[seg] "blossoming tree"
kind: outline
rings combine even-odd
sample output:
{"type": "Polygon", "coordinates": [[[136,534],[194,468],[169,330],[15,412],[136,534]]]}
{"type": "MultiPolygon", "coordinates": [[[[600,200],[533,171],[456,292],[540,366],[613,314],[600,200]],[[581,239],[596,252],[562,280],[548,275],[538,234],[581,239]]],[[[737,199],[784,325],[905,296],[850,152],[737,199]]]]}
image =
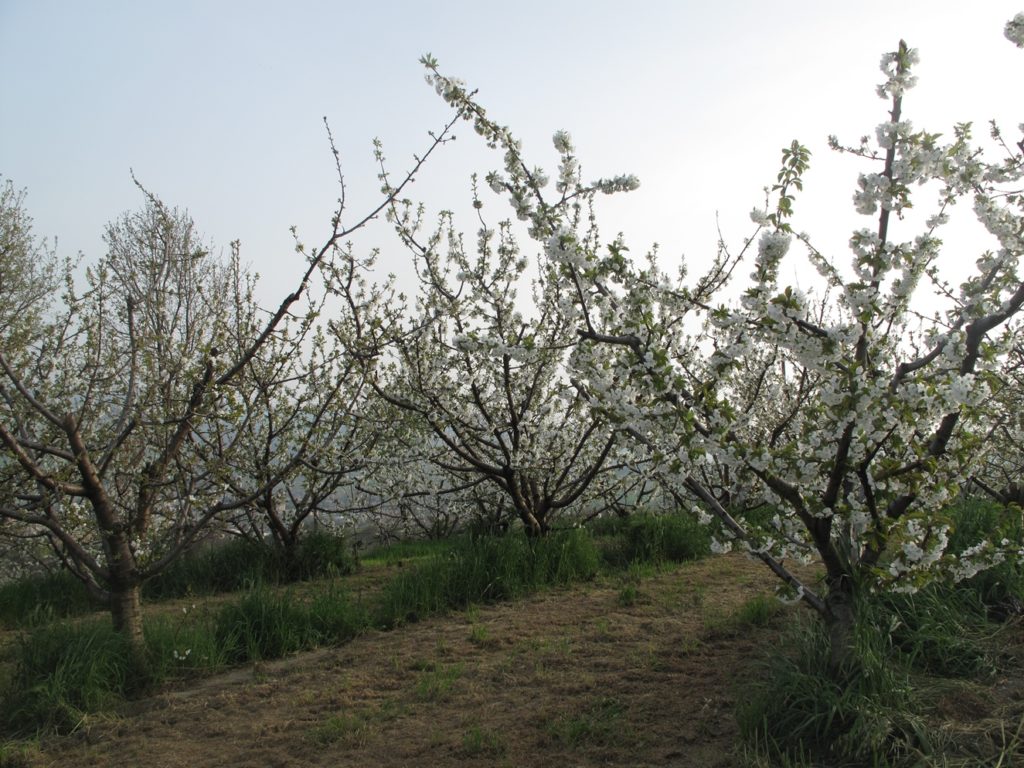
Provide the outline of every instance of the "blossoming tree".
{"type": "Polygon", "coordinates": [[[1024,348],[1021,325],[1018,321],[1008,332],[1013,340],[1002,366],[994,372],[991,400],[985,404],[985,409],[991,423],[980,459],[971,476],[971,483],[979,488],[991,498],[1002,504],[1024,507],[1024,348]]]}
{"type": "MultiPolygon", "coordinates": [[[[470,504],[481,480],[501,493],[530,536],[545,535],[560,510],[581,509],[605,494],[618,481],[612,473],[617,442],[617,431],[602,415],[591,411],[570,383],[565,362],[576,341],[576,332],[565,314],[555,275],[543,268],[532,284],[532,306],[523,313],[517,300],[529,263],[520,253],[508,220],[491,229],[480,212],[480,227],[472,250],[454,227],[452,213],[442,212],[437,228],[423,236],[420,217],[411,203],[392,207],[391,218],[414,259],[421,289],[415,303],[389,319],[362,317],[357,324],[362,331],[360,356],[374,364],[373,386],[381,398],[412,417],[430,436],[421,446],[420,455],[435,466],[440,476],[458,476],[446,490],[461,489],[470,504]]],[[[479,213],[484,204],[474,193],[474,205],[479,213]]],[[[402,304],[396,296],[391,306],[402,304]]]]}
{"type": "MultiPolygon", "coordinates": [[[[194,233],[191,219],[146,193],[146,207],[115,222],[107,230],[108,253],[87,272],[87,289],[79,296],[72,291],[73,275],[68,271],[66,303],[40,333],[23,342],[5,333],[0,345],[0,439],[3,473],[18,484],[0,500],[0,517],[46,533],[58,542],[68,567],[109,604],[115,628],[127,638],[137,663],[145,664],[140,605],[140,584],[167,566],[191,546],[211,522],[251,502],[267,489],[261,485],[247,486],[248,497],[235,495],[224,481],[223,457],[209,450],[208,438],[231,431],[222,423],[237,416],[223,408],[227,394],[270,339],[339,242],[384,210],[447,136],[451,123],[433,139],[402,183],[386,193],[377,209],[345,226],[345,188],[338,168],[342,194],[326,240],[314,253],[301,252],[307,264],[296,288],[259,325],[247,325],[251,319],[232,298],[245,292],[241,270],[214,257],[194,233]]],[[[4,250],[26,246],[16,239],[1,244],[4,250]]]]}
{"type": "MultiPolygon", "coordinates": [[[[369,460],[380,434],[380,424],[370,411],[362,367],[322,325],[326,294],[310,291],[299,310],[291,313],[250,360],[231,387],[223,389],[219,405],[231,417],[212,423],[199,444],[204,461],[216,466],[221,484],[233,497],[249,501],[224,520],[229,531],[260,541],[269,539],[289,564],[293,564],[304,530],[315,527],[338,527],[353,514],[357,483],[364,482],[371,464],[369,460]]],[[[242,304],[249,307],[247,322],[235,327],[233,343],[241,348],[258,326],[252,301],[243,297],[242,304]]]]}
{"type": "MultiPolygon", "coordinates": [[[[489,143],[505,149],[505,171],[490,177],[507,190],[512,206],[527,218],[566,294],[573,298],[581,344],[572,360],[578,383],[595,408],[653,451],[668,485],[681,501],[693,496],[717,522],[719,549],[740,548],[765,562],[784,582],[785,590],[815,609],[830,630],[833,669],[841,670],[850,659],[857,590],[876,587],[912,590],[941,572],[959,579],[1016,552],[1020,542],[980,542],[963,553],[946,553],[949,522],[942,511],[966,478],[988,423],[983,409],[994,373],[1009,341],[1004,324],[1024,306],[1024,286],[1017,268],[1024,241],[1024,198],[1015,187],[1024,175],[1022,151],[999,142],[995,159],[974,146],[969,125],[956,125],[949,139],[915,128],[901,114],[917,54],[902,43],[881,60],[886,79],[878,91],[891,107],[873,142],[838,150],[850,152],[872,168],[859,176],[855,207],[875,224],[852,234],[848,261],[823,252],[790,222],[810,154],[796,141],[786,151],[769,206],[753,215],[759,229],[739,254],[721,251],[709,271],[692,285],[669,279],[653,261],[639,267],[628,260],[621,240],[602,245],[574,214],[581,198],[634,185],[630,177],[583,186],[567,136],[555,135],[561,170],[555,196],[549,196],[509,130],[491,121],[460,82],[441,76],[433,59],[425,61],[440,93],[465,114],[489,143]],[[992,243],[977,256],[976,271],[957,287],[943,281],[940,233],[954,204],[967,199],[992,243]],[[749,518],[725,507],[697,471],[712,461],[749,480],[752,492],[778,510],[769,520],[749,518]],[[780,282],[783,262],[805,258],[821,275],[824,293],[816,299],[780,282]],[[751,249],[755,252],[748,286],[737,304],[716,306],[714,296],[751,249]],[[824,591],[803,583],[785,563],[814,557],[826,567],[824,591]],[[934,213],[909,235],[911,200],[927,193],[934,195],[934,213]],[[932,300],[946,303],[937,313],[920,304],[931,287],[932,300]]],[[[1020,46],[1024,14],[1007,27],[1007,36],[1020,46]]]]}

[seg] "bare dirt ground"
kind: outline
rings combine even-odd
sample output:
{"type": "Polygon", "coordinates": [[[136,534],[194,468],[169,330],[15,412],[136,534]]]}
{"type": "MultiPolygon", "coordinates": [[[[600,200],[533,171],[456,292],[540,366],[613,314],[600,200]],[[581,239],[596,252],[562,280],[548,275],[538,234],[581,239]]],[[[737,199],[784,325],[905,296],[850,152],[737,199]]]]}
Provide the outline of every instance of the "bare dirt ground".
{"type": "Polygon", "coordinates": [[[738,735],[732,707],[764,644],[778,641],[778,628],[736,628],[734,611],[755,595],[769,593],[774,583],[764,568],[740,558],[720,557],[688,564],[630,586],[614,578],[517,601],[434,618],[389,632],[371,632],[346,645],[237,670],[135,702],[121,714],[92,717],[72,736],[44,740],[33,764],[41,766],[145,766],[149,768],[351,766],[687,766],[731,766],[737,763],[738,735]]]}

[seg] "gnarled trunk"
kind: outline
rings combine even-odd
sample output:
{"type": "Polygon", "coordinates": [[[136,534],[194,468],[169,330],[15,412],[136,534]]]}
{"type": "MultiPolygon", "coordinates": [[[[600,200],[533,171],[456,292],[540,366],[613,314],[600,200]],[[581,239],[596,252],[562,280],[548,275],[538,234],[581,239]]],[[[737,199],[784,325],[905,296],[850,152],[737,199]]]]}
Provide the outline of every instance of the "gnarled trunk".
{"type": "Polygon", "coordinates": [[[515,511],[522,521],[528,537],[534,538],[546,535],[550,529],[550,523],[549,518],[551,510],[550,502],[544,495],[535,479],[527,475],[519,474],[512,477],[508,485],[515,511]]]}
{"type": "Polygon", "coordinates": [[[549,529],[547,522],[543,517],[539,517],[531,513],[521,515],[524,525],[526,533],[529,538],[538,538],[544,536],[548,533],[549,529]]]}

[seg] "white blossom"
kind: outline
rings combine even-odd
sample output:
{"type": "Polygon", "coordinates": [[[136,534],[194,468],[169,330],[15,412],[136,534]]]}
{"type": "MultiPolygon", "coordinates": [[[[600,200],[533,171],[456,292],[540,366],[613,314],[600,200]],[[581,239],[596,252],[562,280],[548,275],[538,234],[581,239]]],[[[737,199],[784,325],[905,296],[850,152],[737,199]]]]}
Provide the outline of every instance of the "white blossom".
{"type": "Polygon", "coordinates": [[[553,143],[555,148],[560,154],[565,155],[572,153],[574,148],[570,134],[563,130],[558,130],[553,137],[553,143]]]}
{"type": "Polygon", "coordinates": [[[1007,22],[1004,31],[1004,36],[1019,48],[1024,48],[1024,12],[1015,15],[1013,19],[1007,22]]]}

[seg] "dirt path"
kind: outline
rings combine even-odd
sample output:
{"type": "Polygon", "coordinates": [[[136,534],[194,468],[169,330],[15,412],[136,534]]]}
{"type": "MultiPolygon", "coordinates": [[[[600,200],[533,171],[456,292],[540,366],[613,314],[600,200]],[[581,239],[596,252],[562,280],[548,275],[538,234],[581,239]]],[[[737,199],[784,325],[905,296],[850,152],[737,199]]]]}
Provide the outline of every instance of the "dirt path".
{"type": "Polygon", "coordinates": [[[730,556],[692,563],[629,587],[611,580],[429,620],[386,633],[371,632],[346,645],[240,670],[135,703],[131,712],[92,719],[75,735],[43,742],[38,766],[144,766],[154,768],[357,766],[667,766],[732,766],[738,736],[732,714],[734,700],[759,646],[777,639],[775,629],[738,629],[730,616],[752,596],[769,592],[774,584],[763,567],[730,556]]]}

